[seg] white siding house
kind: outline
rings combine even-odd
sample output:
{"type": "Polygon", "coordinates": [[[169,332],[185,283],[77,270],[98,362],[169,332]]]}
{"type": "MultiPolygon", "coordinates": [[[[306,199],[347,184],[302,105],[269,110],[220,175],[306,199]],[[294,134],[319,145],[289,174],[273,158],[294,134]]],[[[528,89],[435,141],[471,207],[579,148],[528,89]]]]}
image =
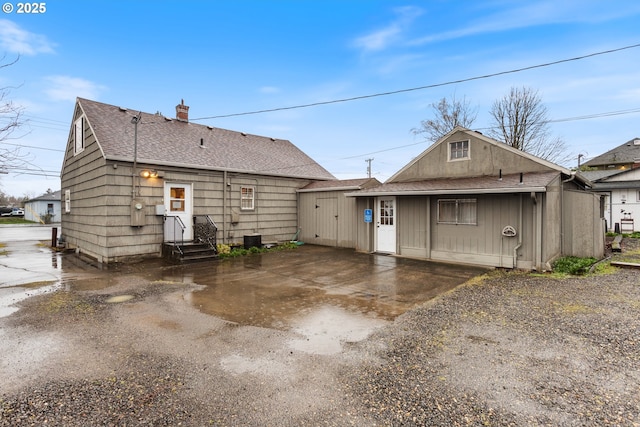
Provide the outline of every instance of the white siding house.
{"type": "Polygon", "coordinates": [[[45,223],[59,223],[61,220],[61,190],[56,191],[50,191],[38,197],[29,200],[25,202],[24,209],[25,213],[24,218],[30,221],[45,223]]]}
{"type": "Polygon", "coordinates": [[[593,190],[604,195],[604,207],[608,231],[615,231],[623,233],[629,233],[640,230],[640,138],[635,138],[590,160],[583,165],[584,169],[581,174],[593,183],[593,190]]]}

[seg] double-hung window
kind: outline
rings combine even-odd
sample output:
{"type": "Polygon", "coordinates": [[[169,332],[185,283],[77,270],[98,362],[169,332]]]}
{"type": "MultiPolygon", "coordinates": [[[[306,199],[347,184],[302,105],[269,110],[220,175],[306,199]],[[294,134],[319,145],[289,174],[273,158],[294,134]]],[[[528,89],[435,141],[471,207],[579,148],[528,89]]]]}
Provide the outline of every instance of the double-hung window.
{"type": "Polygon", "coordinates": [[[254,187],[241,187],[241,210],[253,210],[254,208],[255,196],[254,187]]]}
{"type": "Polygon", "coordinates": [[[476,199],[438,199],[438,223],[446,224],[467,225],[477,225],[477,203],[476,199]]]}

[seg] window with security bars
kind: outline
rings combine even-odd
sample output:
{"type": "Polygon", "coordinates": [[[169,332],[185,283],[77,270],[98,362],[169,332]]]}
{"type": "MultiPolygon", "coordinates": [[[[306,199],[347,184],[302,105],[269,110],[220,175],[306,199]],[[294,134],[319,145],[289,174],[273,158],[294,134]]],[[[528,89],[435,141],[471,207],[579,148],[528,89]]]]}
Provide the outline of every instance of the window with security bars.
{"type": "Polygon", "coordinates": [[[469,159],[469,139],[464,141],[449,142],[449,160],[454,160],[469,159]]]}
{"type": "Polygon", "coordinates": [[[254,187],[241,187],[241,210],[254,210],[254,187]]]}
{"type": "Polygon", "coordinates": [[[440,199],[438,202],[438,223],[462,225],[477,225],[477,203],[476,199],[440,199]]]}

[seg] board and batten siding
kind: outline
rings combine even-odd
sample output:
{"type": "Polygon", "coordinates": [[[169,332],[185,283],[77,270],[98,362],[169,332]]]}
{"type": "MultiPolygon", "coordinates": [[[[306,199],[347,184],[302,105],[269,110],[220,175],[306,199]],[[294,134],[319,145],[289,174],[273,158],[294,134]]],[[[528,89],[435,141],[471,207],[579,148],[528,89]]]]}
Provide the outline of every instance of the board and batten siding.
{"type": "Polygon", "coordinates": [[[357,228],[357,223],[362,220],[363,213],[357,209],[357,200],[353,197],[345,197],[344,191],[316,191],[299,193],[299,215],[300,233],[298,239],[306,243],[335,247],[356,248],[357,228]]]}
{"type": "Polygon", "coordinates": [[[431,209],[429,201],[430,196],[413,196],[409,197],[397,197],[397,225],[399,254],[404,256],[424,258],[430,258],[430,253],[431,249],[429,224],[430,224],[431,209]]]}
{"type": "Polygon", "coordinates": [[[442,261],[453,261],[471,264],[488,265],[511,268],[517,265],[532,264],[531,243],[531,225],[530,214],[532,204],[528,197],[521,195],[488,195],[484,196],[462,196],[458,198],[472,198],[477,200],[477,225],[459,225],[438,223],[437,218],[438,200],[446,197],[432,197],[430,202],[431,212],[431,259],[442,261]],[[514,227],[518,234],[514,237],[506,237],[502,235],[502,229],[508,225],[514,227]],[[520,241],[521,246],[515,251],[520,241]]]}
{"type": "Polygon", "coordinates": [[[570,190],[565,190],[563,194],[563,202],[565,206],[564,212],[563,237],[563,253],[579,257],[593,257],[598,259],[602,257],[604,253],[605,239],[605,220],[603,214],[599,196],[596,194],[570,190]]]}

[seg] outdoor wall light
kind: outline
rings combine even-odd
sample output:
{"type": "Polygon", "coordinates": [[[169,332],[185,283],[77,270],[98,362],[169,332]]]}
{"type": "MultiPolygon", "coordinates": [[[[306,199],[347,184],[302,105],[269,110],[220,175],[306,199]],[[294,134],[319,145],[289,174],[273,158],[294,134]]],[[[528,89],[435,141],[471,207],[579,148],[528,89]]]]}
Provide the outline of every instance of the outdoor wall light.
{"type": "Polygon", "coordinates": [[[158,176],[158,172],[155,170],[145,170],[147,169],[140,171],[140,176],[143,178],[157,178],[158,176]]]}

